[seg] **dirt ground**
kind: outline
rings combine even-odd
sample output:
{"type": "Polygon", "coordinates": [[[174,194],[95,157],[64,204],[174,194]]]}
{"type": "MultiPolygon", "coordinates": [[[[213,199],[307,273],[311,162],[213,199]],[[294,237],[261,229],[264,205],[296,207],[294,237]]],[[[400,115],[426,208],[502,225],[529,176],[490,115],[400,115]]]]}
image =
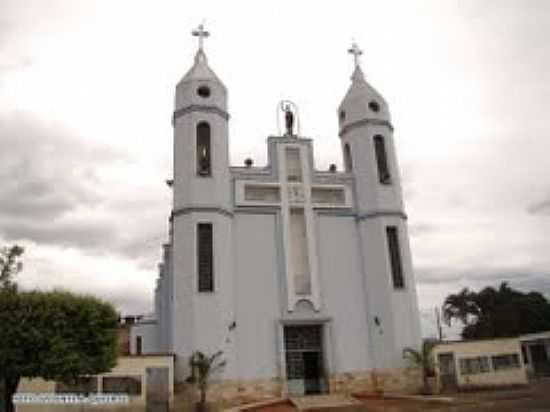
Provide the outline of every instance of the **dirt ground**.
{"type": "MultiPolygon", "coordinates": [[[[528,388],[521,388],[498,391],[484,391],[456,394],[451,396],[454,401],[445,403],[439,402],[414,401],[400,400],[365,400],[362,406],[353,408],[353,412],[414,412],[427,411],[434,412],[438,411],[476,412],[550,412],[550,378],[530,384],[528,388]]],[[[346,412],[352,412],[350,407],[346,412]]],[[[337,412],[344,412],[343,409],[337,412]]]]}
{"type": "MultiPolygon", "coordinates": [[[[529,412],[550,412],[550,378],[532,383],[528,387],[515,389],[484,391],[456,394],[451,395],[453,402],[418,401],[389,399],[370,399],[362,400],[362,404],[352,407],[314,409],[308,412],[419,412],[423,411],[438,412],[529,412]]],[[[253,412],[296,412],[296,408],[289,403],[285,403],[256,409],[253,412]]]]}

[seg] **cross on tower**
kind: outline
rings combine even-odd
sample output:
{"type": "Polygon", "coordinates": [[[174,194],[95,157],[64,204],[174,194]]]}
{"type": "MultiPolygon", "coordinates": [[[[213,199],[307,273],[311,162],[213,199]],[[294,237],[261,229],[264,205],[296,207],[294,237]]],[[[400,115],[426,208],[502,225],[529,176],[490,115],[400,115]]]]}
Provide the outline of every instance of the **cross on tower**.
{"type": "Polygon", "coordinates": [[[210,34],[208,31],[204,30],[204,24],[201,23],[198,27],[198,28],[192,31],[192,35],[199,38],[199,50],[203,50],[203,42],[204,38],[207,38],[210,34]]]}
{"type": "Polygon", "coordinates": [[[348,48],[348,53],[352,54],[354,57],[354,62],[356,67],[360,66],[359,65],[359,55],[360,57],[363,53],[363,52],[359,47],[355,41],[354,43],[353,41],[352,46],[349,50],[348,48]]]}

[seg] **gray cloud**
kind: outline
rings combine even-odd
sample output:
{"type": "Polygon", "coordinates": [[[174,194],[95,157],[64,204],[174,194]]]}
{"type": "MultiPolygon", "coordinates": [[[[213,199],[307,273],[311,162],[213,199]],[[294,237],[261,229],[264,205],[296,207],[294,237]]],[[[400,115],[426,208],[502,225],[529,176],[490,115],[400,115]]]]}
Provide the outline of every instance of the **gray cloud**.
{"type": "Polygon", "coordinates": [[[105,251],[117,241],[117,230],[108,222],[101,224],[94,221],[69,222],[63,221],[59,223],[51,222],[39,222],[35,221],[27,222],[19,219],[3,223],[0,228],[6,239],[15,241],[21,239],[30,240],[39,244],[51,244],[66,247],[74,247],[86,249],[92,249],[96,251],[105,251]]]}
{"type": "Polygon", "coordinates": [[[0,201],[4,217],[23,219],[40,220],[56,218],[82,205],[95,206],[100,200],[93,169],[111,161],[124,159],[122,155],[103,147],[96,147],[71,135],[60,126],[42,123],[35,117],[22,113],[0,115],[0,122],[2,129],[0,136],[5,150],[0,151],[0,178],[4,183],[0,188],[0,201]]]}
{"type": "Polygon", "coordinates": [[[550,200],[543,200],[545,201],[536,202],[529,205],[528,204],[527,210],[526,208],[528,214],[533,215],[550,215],[550,200]]]}
{"type": "Polygon", "coordinates": [[[507,267],[500,269],[486,269],[481,267],[474,269],[467,270],[458,268],[452,272],[449,267],[432,268],[428,268],[416,267],[415,272],[417,282],[423,284],[432,284],[436,285],[445,284],[450,284],[458,282],[467,282],[473,285],[490,286],[495,286],[503,282],[509,282],[520,285],[524,288],[530,285],[537,285],[537,281],[548,279],[548,282],[544,282],[540,286],[544,286],[544,293],[550,293],[550,273],[537,271],[527,267],[523,270],[511,269],[507,267]]]}
{"type": "Polygon", "coordinates": [[[94,253],[109,252],[140,260],[149,267],[154,267],[159,253],[161,235],[166,227],[159,221],[170,205],[156,192],[133,187],[121,187],[119,183],[100,178],[98,173],[102,168],[119,163],[129,168],[132,160],[127,155],[111,148],[88,142],[71,134],[58,125],[47,124],[27,113],[0,114],[1,133],[0,138],[5,149],[0,152],[0,179],[3,183],[0,187],[0,234],[8,241],[30,240],[36,243],[87,249],[94,253]],[[158,241],[153,247],[151,239],[158,241]]]}

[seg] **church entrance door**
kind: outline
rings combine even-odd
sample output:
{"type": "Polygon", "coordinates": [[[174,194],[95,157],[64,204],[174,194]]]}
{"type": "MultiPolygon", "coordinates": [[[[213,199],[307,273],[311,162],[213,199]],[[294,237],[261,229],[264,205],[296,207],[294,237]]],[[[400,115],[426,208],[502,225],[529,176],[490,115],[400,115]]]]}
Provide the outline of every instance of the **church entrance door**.
{"type": "Polygon", "coordinates": [[[293,325],[291,326],[285,326],[284,331],[286,367],[289,392],[292,395],[317,394],[325,391],[324,379],[323,356],[322,325],[293,325]]]}

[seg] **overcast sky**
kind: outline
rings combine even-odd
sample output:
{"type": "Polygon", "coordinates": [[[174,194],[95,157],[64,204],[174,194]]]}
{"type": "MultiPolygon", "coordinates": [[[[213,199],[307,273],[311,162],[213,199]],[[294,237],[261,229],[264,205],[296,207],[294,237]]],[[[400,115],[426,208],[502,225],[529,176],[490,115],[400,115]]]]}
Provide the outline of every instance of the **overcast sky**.
{"type": "Polygon", "coordinates": [[[266,137],[276,132],[276,102],[290,98],[299,105],[302,134],[314,139],[317,167],[322,170],[335,161],[341,169],[336,110],[348,87],[354,61],[346,52],[353,37],[364,50],[362,65],[368,81],[385,96],[390,105],[402,175],[424,334],[434,334],[433,306],[440,305],[446,295],[467,286],[475,289],[507,280],[514,287],[539,290],[550,297],[550,115],[550,2],[542,0],[376,1],[301,2],[293,1],[100,1],[0,0],[0,244],[20,243],[26,247],[24,270],[17,279],[25,287],[61,287],[80,292],[91,292],[112,300],[124,314],[150,311],[161,242],[165,242],[171,197],[164,180],[172,175],[172,131],[170,122],[175,85],[191,65],[197,41],[189,34],[204,18],[212,36],[205,43],[210,65],[227,86],[229,94],[231,162],[237,166],[250,156],[258,166],[266,163],[266,137]]]}

